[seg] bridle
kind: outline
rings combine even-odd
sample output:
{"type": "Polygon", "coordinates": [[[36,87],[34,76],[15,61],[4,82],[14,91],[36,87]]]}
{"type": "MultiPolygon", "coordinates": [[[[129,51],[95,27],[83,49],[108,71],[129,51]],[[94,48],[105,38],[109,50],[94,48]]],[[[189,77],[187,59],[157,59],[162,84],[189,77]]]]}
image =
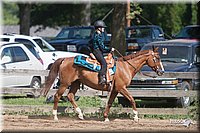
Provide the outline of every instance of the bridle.
{"type": "MultiPolygon", "coordinates": [[[[159,60],[161,59],[155,56],[159,54],[152,51],[152,52],[153,60],[152,58],[154,65],[155,66],[151,68],[156,72],[157,73],[158,73],[160,68],[159,67],[157,64],[157,60],[159,60]]],[[[164,68],[162,63],[160,60],[159,62],[162,72],[164,72],[164,68]]],[[[147,62],[149,60],[148,58],[147,62]]]]}
{"type": "MultiPolygon", "coordinates": [[[[135,72],[137,70],[129,61],[124,59],[123,55],[116,49],[114,50],[126,61],[129,65],[135,69],[135,72]]],[[[157,72],[159,68],[156,64],[156,57],[154,52],[152,52],[153,57],[154,55],[153,60],[156,68],[155,72],[157,72]]],[[[138,71],[141,75],[147,76],[152,78],[156,78],[158,76],[154,76],[147,74],[143,73],[140,71],[142,70],[138,71]]],[[[164,68],[162,64],[161,65],[163,71],[164,69],[164,68]]],[[[148,60],[148,59],[147,58],[147,60],[148,60]]]]}

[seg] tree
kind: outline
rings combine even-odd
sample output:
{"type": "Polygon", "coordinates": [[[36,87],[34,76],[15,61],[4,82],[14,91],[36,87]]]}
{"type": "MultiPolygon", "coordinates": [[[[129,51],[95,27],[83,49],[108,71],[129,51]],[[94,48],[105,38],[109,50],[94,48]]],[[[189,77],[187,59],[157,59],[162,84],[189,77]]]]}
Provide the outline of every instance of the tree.
{"type": "Polygon", "coordinates": [[[8,2],[2,2],[3,11],[2,9],[3,15],[2,13],[3,17],[3,24],[8,25],[15,25],[19,23],[19,16],[18,18],[19,14],[18,15],[19,11],[17,4],[8,2]]]}
{"type": "Polygon", "coordinates": [[[84,16],[82,17],[81,18],[81,23],[83,25],[87,25],[87,26],[91,25],[90,16],[91,18],[91,3],[89,2],[82,5],[81,13],[81,16],[84,16]]]}
{"type": "Polygon", "coordinates": [[[19,21],[20,25],[20,34],[29,35],[30,33],[30,14],[31,4],[27,3],[23,4],[24,3],[20,4],[22,3],[18,4],[19,8],[19,14],[20,20],[19,18],[20,23],[19,21]]]}
{"type": "Polygon", "coordinates": [[[198,2],[197,5],[197,24],[200,25],[200,2],[198,2]]]}
{"type": "Polygon", "coordinates": [[[126,20],[126,4],[124,3],[119,4],[121,3],[117,4],[115,4],[114,7],[112,23],[111,32],[112,33],[111,46],[115,48],[119,51],[124,55],[125,53],[126,47],[125,36],[125,32],[124,28],[125,30],[126,20]]]}

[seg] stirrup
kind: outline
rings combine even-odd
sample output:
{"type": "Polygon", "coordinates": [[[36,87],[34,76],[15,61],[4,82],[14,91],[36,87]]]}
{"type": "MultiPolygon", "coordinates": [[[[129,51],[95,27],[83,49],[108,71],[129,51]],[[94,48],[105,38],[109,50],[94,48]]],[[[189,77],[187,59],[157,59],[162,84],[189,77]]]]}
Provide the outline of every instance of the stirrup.
{"type": "Polygon", "coordinates": [[[101,75],[103,76],[100,76],[99,80],[99,84],[105,85],[107,82],[105,75],[101,75]]]}

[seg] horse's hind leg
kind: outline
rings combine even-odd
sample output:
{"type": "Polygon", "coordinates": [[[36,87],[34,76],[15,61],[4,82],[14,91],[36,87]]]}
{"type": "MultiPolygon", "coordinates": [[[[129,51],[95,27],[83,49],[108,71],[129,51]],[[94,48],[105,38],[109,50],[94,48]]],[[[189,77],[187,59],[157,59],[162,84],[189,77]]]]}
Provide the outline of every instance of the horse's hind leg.
{"type": "Polygon", "coordinates": [[[126,88],[124,88],[120,90],[120,93],[129,100],[131,105],[133,109],[133,113],[135,114],[134,119],[134,120],[138,122],[139,118],[138,117],[138,112],[137,112],[135,100],[133,98],[126,88]]]}
{"type": "Polygon", "coordinates": [[[107,103],[106,108],[104,112],[104,116],[105,122],[108,122],[109,121],[108,116],[109,110],[110,112],[110,106],[111,108],[112,104],[116,97],[118,93],[113,87],[112,92],[109,93],[111,93],[107,103]]]}
{"type": "Polygon", "coordinates": [[[58,103],[61,97],[65,91],[68,86],[63,84],[62,83],[54,96],[54,103],[53,110],[54,120],[57,121],[58,121],[57,113],[58,103]]]}
{"type": "Polygon", "coordinates": [[[69,101],[70,101],[75,110],[78,114],[79,119],[83,120],[84,118],[83,119],[83,114],[81,110],[76,103],[74,98],[75,96],[75,94],[80,87],[80,81],[76,80],[78,81],[74,81],[71,86],[67,96],[69,101]]]}

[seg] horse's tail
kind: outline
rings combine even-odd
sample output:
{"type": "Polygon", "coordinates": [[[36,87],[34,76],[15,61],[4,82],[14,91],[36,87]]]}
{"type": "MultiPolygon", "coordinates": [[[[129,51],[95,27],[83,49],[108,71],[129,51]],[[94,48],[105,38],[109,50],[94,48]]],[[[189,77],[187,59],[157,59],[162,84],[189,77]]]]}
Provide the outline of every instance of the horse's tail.
{"type": "Polygon", "coordinates": [[[55,80],[58,75],[58,70],[59,72],[60,65],[65,58],[60,58],[58,59],[54,62],[50,68],[50,69],[49,73],[45,82],[45,84],[40,93],[40,95],[45,96],[46,96],[53,84],[55,80]]]}

